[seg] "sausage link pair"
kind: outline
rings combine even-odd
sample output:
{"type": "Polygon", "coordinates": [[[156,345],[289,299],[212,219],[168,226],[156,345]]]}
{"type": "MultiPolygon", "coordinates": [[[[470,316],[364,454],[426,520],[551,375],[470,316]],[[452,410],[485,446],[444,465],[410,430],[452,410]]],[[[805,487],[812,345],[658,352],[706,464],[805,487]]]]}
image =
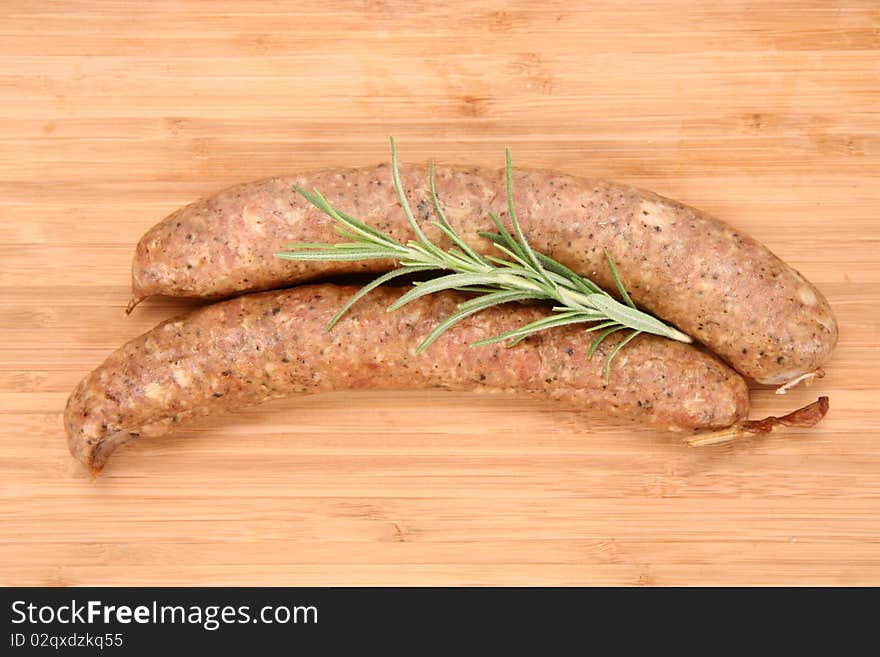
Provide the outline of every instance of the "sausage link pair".
{"type": "MultiPolygon", "coordinates": [[[[610,290],[615,289],[603,257],[609,253],[634,301],[704,344],[743,374],[765,384],[783,384],[820,367],[837,342],[837,324],[827,301],[813,285],[755,240],[703,212],[655,194],[622,185],[546,172],[514,171],[515,206],[524,231],[535,248],[610,290]]],[[[290,242],[338,242],[331,221],[293,191],[292,184],[319,189],[331,204],[403,241],[413,237],[392,186],[389,166],[325,171],[288,178],[274,178],[235,186],[179,210],[145,233],[137,247],[132,270],[133,298],[131,306],[154,294],[214,298],[278,287],[343,273],[388,270],[393,262],[326,263],[284,261],[272,256],[290,242]]],[[[507,222],[503,171],[447,166],[437,168],[435,185],[451,225],[479,252],[493,253],[493,246],[477,232],[492,229],[487,215],[491,209],[507,222]]],[[[432,240],[447,247],[449,242],[429,224],[432,214],[426,166],[402,166],[400,176],[421,226],[432,240]]]]}
{"type": "Polygon", "coordinates": [[[96,473],[115,449],[131,439],[164,435],[186,419],[251,405],[275,398],[332,390],[440,388],[463,391],[507,392],[555,399],[672,431],[727,427],[747,416],[748,392],[743,379],[711,355],[685,344],[643,334],[632,341],[612,362],[609,385],[604,384],[604,359],[622,337],[615,334],[602,343],[592,359],[585,355],[592,335],[576,325],[533,336],[513,348],[496,345],[470,348],[469,343],[545,316],[546,309],[515,304],[497,307],[467,318],[445,333],[424,354],[414,355],[419,341],[464,298],[458,294],[446,293],[421,298],[391,313],[385,311],[401,291],[381,288],[358,303],[329,333],[324,326],[355,289],[326,284],[248,295],[207,306],[165,322],[113,352],[104,363],[79,383],[68,400],[64,418],[71,454],[96,473]]]}

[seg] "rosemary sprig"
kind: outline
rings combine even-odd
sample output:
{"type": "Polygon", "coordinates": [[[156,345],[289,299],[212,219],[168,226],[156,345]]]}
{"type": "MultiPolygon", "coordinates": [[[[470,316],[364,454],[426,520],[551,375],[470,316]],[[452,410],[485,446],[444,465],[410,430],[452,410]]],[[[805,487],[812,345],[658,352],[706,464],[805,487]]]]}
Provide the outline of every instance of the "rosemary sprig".
{"type": "Polygon", "coordinates": [[[626,291],[610,256],[605,254],[609,270],[624,304],[618,301],[592,281],[575,273],[560,263],[532,249],[517,220],[512,194],[512,167],[510,151],[506,148],[506,180],[508,209],[513,235],[504,226],[498,217],[490,212],[489,216],[497,232],[480,232],[481,236],[492,241],[503,257],[477,254],[448,223],[436,192],[433,162],[429,174],[430,193],[437,220],[430,223],[453,242],[453,246],[445,251],[430,241],[416,222],[400,180],[395,142],[391,137],[391,164],[393,183],[401,205],[416,238],[403,244],[332,206],[317,189],[310,192],[294,185],[295,190],[313,205],[334,220],[336,232],[350,241],[332,244],[301,243],[288,245],[289,250],[273,254],[279,258],[302,261],[352,261],[386,259],[398,261],[398,268],[378,277],[354,294],[327,325],[329,331],[357,301],[376,287],[397,277],[429,271],[448,271],[452,273],[417,283],[387,309],[393,311],[422,296],[449,289],[476,293],[475,297],[459,304],[456,311],[438,324],[417,348],[417,353],[423,352],[444,332],[461,320],[489,307],[514,301],[543,300],[554,302],[551,315],[520,327],[473,343],[477,346],[506,341],[509,347],[540,331],[577,323],[591,323],[586,332],[597,332],[588,349],[588,357],[592,356],[602,341],[614,332],[630,329],[629,335],[616,345],[605,361],[605,379],[608,383],[611,360],[624,346],[641,333],[649,333],[684,342],[691,342],[690,337],[637,308],[626,291]]]}

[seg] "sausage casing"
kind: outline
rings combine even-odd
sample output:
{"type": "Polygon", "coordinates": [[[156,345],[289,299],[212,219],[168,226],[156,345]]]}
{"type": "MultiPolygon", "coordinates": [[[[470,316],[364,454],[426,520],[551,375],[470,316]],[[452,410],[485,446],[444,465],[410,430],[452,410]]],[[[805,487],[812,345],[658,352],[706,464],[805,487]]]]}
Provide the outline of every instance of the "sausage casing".
{"type": "MultiPolygon", "coordinates": [[[[610,290],[615,289],[603,256],[610,253],[632,298],[640,305],[700,341],[742,373],[764,384],[782,384],[819,367],[837,343],[837,324],[827,301],[813,285],[755,240],[703,212],[652,193],[617,184],[539,171],[514,171],[514,194],[518,217],[533,247],[610,290]]],[[[290,262],[272,256],[291,242],[338,242],[332,222],[293,191],[292,184],[319,189],[333,205],[404,242],[412,236],[392,186],[389,166],[327,171],[286,178],[276,178],[238,185],[177,211],[146,233],[137,247],[133,265],[133,304],[152,294],[214,298],[277,287],[342,273],[388,270],[391,262],[290,262]]],[[[503,172],[489,169],[442,166],[436,172],[438,195],[451,224],[478,252],[493,253],[492,245],[476,233],[492,228],[487,214],[491,209],[507,222],[503,172]]],[[[418,221],[432,240],[446,247],[449,242],[428,223],[433,218],[426,167],[402,166],[401,177],[418,221]]]]}
{"type": "Polygon", "coordinates": [[[510,349],[499,344],[470,348],[469,343],[545,316],[546,309],[516,304],[492,308],[467,318],[446,332],[424,354],[414,354],[419,341],[443,318],[450,314],[462,297],[452,292],[424,297],[390,313],[385,310],[401,292],[396,289],[379,289],[356,304],[329,333],[325,328],[327,322],[356,288],[323,284],[248,295],[213,304],[164,322],[126,344],[78,384],[68,401],[64,417],[71,453],[94,472],[101,468],[114,448],[132,438],[164,435],[186,418],[252,405],[274,398],[341,389],[406,389],[439,388],[463,391],[503,391],[554,399],[674,431],[726,427],[747,416],[749,395],[744,380],[716,358],[690,345],[642,334],[621,350],[612,362],[609,385],[604,385],[604,359],[625,332],[608,337],[590,360],[586,353],[592,334],[575,325],[538,334],[510,349]]]}

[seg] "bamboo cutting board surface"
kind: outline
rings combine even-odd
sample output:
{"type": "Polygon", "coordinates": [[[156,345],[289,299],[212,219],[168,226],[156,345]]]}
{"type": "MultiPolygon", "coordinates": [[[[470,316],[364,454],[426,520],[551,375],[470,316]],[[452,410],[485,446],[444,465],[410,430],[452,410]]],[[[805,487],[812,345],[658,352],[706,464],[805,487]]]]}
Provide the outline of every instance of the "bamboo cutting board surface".
{"type": "Polygon", "coordinates": [[[876,436],[880,281],[880,13],[875,2],[496,2],[325,1],[320,3],[234,2],[39,2],[7,0],[0,23],[0,560],[0,585],[738,584],[880,584],[880,441],[876,436]],[[68,455],[60,417],[70,389],[115,348],[193,302],[151,300],[124,318],[132,248],[145,229],[178,207],[229,184],[284,172],[387,161],[389,134],[397,136],[402,158],[499,165],[509,144],[516,164],[617,179],[696,205],[754,235],[822,288],[841,321],[841,341],[820,383],[779,398],[766,389],[753,392],[753,417],[782,413],[828,393],[832,409],[822,425],[723,448],[688,450],[677,436],[627,427],[548,402],[438,392],[333,394],[276,402],[122,449],[95,483],[68,455]]]}

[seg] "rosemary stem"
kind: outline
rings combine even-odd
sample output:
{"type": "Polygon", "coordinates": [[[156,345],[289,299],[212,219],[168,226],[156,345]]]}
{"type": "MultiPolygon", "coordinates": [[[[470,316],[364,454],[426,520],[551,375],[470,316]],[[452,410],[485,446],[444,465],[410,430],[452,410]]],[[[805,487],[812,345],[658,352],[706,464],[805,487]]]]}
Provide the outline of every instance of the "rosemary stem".
{"type": "Polygon", "coordinates": [[[523,278],[500,273],[496,269],[496,273],[492,276],[498,284],[516,290],[524,290],[533,291],[538,294],[548,296],[546,288],[523,278]]]}
{"type": "Polygon", "coordinates": [[[671,326],[668,326],[669,332],[664,336],[680,342],[691,344],[694,340],[686,334],[671,326]]]}
{"type": "Polygon", "coordinates": [[[388,259],[397,261],[398,269],[382,275],[356,293],[331,320],[328,331],[351,306],[371,290],[395,277],[433,270],[453,272],[435,279],[421,281],[389,307],[389,312],[427,294],[452,289],[482,294],[459,304],[458,310],[440,323],[416,350],[420,353],[442,333],[466,317],[492,306],[522,300],[554,301],[553,314],[515,329],[475,342],[474,346],[506,341],[511,347],[536,332],[576,323],[590,324],[584,330],[595,335],[587,350],[589,358],[607,336],[629,328],[631,333],[610,350],[605,363],[605,380],[609,382],[611,361],[618,352],[641,333],[648,333],[687,343],[692,341],[689,336],[638,308],[627,293],[609,253],[605,254],[608,267],[623,303],[587,278],[531,248],[519,224],[513,203],[511,157],[507,149],[505,172],[509,218],[513,229],[512,234],[492,211],[488,215],[497,232],[479,232],[480,236],[489,239],[499,251],[501,257],[479,254],[455,231],[443,212],[434,182],[433,164],[429,173],[431,200],[438,220],[432,224],[453,244],[445,251],[429,240],[413,216],[398,170],[396,148],[391,139],[392,180],[400,205],[416,238],[403,244],[386,234],[331,206],[317,189],[310,193],[294,185],[297,192],[336,223],[335,230],[350,241],[333,244],[289,244],[289,251],[274,254],[289,260],[316,261],[342,261],[388,259]]]}

